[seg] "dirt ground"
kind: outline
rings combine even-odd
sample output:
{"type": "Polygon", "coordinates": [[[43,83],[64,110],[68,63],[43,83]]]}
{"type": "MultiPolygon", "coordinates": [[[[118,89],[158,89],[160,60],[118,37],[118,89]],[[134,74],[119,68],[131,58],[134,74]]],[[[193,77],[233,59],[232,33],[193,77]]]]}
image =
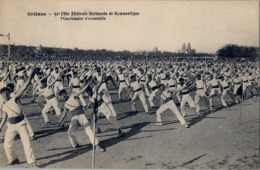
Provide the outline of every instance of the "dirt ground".
{"type": "MultiPolygon", "coordinates": [[[[175,116],[169,110],[162,114],[162,118],[165,124],[164,126],[155,126],[156,119],[155,108],[150,116],[143,112],[143,109],[139,100],[137,104],[138,113],[132,112],[130,103],[129,101],[118,103],[118,97],[114,94],[112,98],[114,102],[114,107],[118,114],[118,121],[125,135],[121,138],[116,137],[117,133],[111,124],[103,117],[97,122],[102,131],[97,137],[106,148],[106,152],[96,151],[96,157],[95,168],[124,169],[230,169],[259,169],[259,97],[252,98],[245,101],[238,105],[234,105],[229,108],[219,109],[215,112],[211,114],[205,112],[203,119],[197,117],[188,109],[189,116],[185,119],[190,122],[191,128],[182,127],[175,116]]],[[[81,147],[77,149],[73,149],[70,145],[66,130],[58,128],[57,120],[54,114],[50,114],[52,125],[45,128],[40,109],[36,103],[30,104],[26,104],[29,98],[23,98],[24,110],[35,132],[37,140],[31,142],[39,166],[43,168],[91,168],[92,158],[92,148],[85,132],[80,128],[76,135],[80,143],[81,147]]],[[[28,167],[21,142],[18,136],[14,143],[13,148],[21,162],[19,165],[11,166],[6,166],[7,159],[3,147],[3,143],[4,129],[1,133],[0,150],[0,166],[10,168],[24,168],[28,167]]],[[[70,118],[68,115],[66,124],[68,127],[70,118]]],[[[220,101],[215,101],[218,106],[220,106],[220,101]]],[[[87,111],[89,116],[90,110],[87,111]]]]}

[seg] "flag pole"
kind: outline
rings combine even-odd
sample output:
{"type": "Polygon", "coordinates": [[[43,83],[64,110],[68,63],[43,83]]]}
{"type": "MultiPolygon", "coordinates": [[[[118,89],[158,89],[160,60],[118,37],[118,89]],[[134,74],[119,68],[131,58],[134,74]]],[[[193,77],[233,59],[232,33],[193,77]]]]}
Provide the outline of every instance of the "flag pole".
{"type": "Polygon", "coordinates": [[[239,105],[240,105],[240,110],[239,121],[239,125],[241,125],[241,121],[242,113],[241,108],[242,110],[241,105],[241,101],[239,105]]]}
{"type": "Polygon", "coordinates": [[[95,144],[96,136],[96,120],[97,122],[96,117],[98,111],[97,102],[97,90],[95,93],[94,105],[93,107],[92,122],[93,120],[92,124],[93,128],[92,127],[93,131],[93,136],[94,134],[93,139],[93,144],[92,159],[92,169],[95,169],[95,151],[96,147],[95,149],[96,142],[95,144]]]}

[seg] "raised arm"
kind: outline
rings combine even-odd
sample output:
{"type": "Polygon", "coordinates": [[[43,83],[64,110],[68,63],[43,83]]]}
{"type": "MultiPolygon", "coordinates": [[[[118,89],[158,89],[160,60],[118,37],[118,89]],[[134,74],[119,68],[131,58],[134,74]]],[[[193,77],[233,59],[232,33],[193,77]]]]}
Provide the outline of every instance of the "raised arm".
{"type": "Polygon", "coordinates": [[[102,76],[101,79],[102,80],[98,82],[98,83],[93,90],[98,91],[98,90],[100,87],[104,82],[103,78],[104,80],[104,73],[100,76],[102,76]]]}
{"type": "Polygon", "coordinates": [[[66,69],[63,69],[55,79],[50,83],[47,82],[47,86],[51,86],[54,85],[55,82],[59,79],[61,75],[66,69]]]}
{"type": "Polygon", "coordinates": [[[89,84],[91,84],[94,79],[95,78],[90,78],[92,79],[88,79],[87,82],[88,82],[86,86],[83,87],[80,91],[75,94],[75,97],[78,97],[80,95],[85,91],[86,91],[87,87],[88,89],[89,84]]]}
{"type": "Polygon", "coordinates": [[[2,81],[6,82],[7,79],[11,72],[11,70],[9,70],[5,76],[4,76],[2,81]]]}
{"type": "Polygon", "coordinates": [[[30,83],[35,74],[35,70],[34,72],[33,70],[28,79],[18,92],[16,93],[14,97],[17,99],[18,98],[20,98],[30,83]]]}
{"type": "Polygon", "coordinates": [[[174,88],[169,89],[171,88],[166,89],[170,92],[179,92],[184,88],[180,88],[178,89],[176,88],[172,89],[174,88]]]}
{"type": "Polygon", "coordinates": [[[0,133],[2,129],[5,124],[7,119],[7,115],[6,112],[2,112],[3,114],[3,118],[0,124],[0,133]]]}
{"type": "Polygon", "coordinates": [[[67,114],[68,110],[66,107],[65,105],[62,115],[59,120],[59,126],[62,126],[63,122],[63,121],[65,118],[67,114]]]}
{"type": "Polygon", "coordinates": [[[45,66],[46,66],[46,62],[43,62],[42,64],[39,72],[42,72],[45,66]]]}
{"type": "Polygon", "coordinates": [[[180,66],[179,65],[175,71],[174,69],[174,73],[170,76],[172,77],[175,77],[177,73],[179,70],[180,66]]]}
{"type": "Polygon", "coordinates": [[[203,79],[204,75],[212,68],[209,67],[208,69],[203,72],[202,77],[203,79]]]}
{"type": "Polygon", "coordinates": [[[129,92],[126,96],[127,99],[132,91],[133,93],[133,89],[130,85],[130,89],[129,92]]]}
{"type": "Polygon", "coordinates": [[[142,75],[137,81],[139,81],[146,75],[147,71],[147,67],[146,66],[145,71],[142,75]]]}

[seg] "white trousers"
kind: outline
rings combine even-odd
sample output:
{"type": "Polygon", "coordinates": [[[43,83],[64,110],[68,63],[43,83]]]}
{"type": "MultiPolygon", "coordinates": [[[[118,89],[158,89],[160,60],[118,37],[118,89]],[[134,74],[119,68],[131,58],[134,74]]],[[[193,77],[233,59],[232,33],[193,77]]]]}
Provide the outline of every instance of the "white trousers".
{"type": "Polygon", "coordinates": [[[185,104],[188,103],[191,108],[195,108],[195,103],[191,96],[189,95],[191,94],[184,94],[186,95],[182,95],[182,97],[180,105],[181,111],[183,116],[186,116],[187,115],[184,109],[185,104]]]}
{"type": "Polygon", "coordinates": [[[230,89],[223,89],[222,96],[225,97],[227,95],[229,95],[232,99],[233,100],[237,103],[238,103],[238,101],[235,97],[233,93],[232,93],[230,89]]]}
{"type": "Polygon", "coordinates": [[[51,107],[53,107],[57,116],[60,116],[61,114],[61,110],[59,106],[59,104],[56,97],[53,98],[49,100],[47,100],[47,102],[44,107],[42,111],[42,113],[45,123],[50,122],[49,118],[47,114],[48,110],[49,111],[51,107]]]}
{"type": "MultiPolygon", "coordinates": [[[[74,147],[79,144],[78,143],[77,139],[75,135],[76,130],[81,126],[83,127],[90,140],[91,144],[94,144],[94,134],[89,122],[84,113],[79,115],[75,116],[72,117],[68,131],[68,134],[70,142],[73,148],[74,147]]],[[[95,140],[95,144],[96,146],[99,142],[96,136],[95,140]]]]}
{"type": "Polygon", "coordinates": [[[4,117],[3,116],[2,112],[2,108],[4,103],[4,100],[1,94],[0,95],[0,118],[4,117]]]}
{"type": "Polygon", "coordinates": [[[243,82],[243,87],[242,85],[243,93],[247,88],[248,87],[250,86],[250,83],[248,82],[243,82]]]}
{"type": "Polygon", "coordinates": [[[118,95],[119,95],[119,99],[123,98],[121,96],[122,91],[127,88],[129,87],[127,86],[126,82],[120,82],[119,86],[118,95]]]}
{"type": "Polygon", "coordinates": [[[60,90],[64,89],[63,85],[61,81],[56,81],[54,84],[54,92],[57,97],[57,95],[59,90],[60,90]]]}
{"type": "Polygon", "coordinates": [[[113,108],[112,110],[110,106],[109,108],[109,104],[108,104],[104,102],[105,103],[103,103],[98,107],[98,111],[99,115],[100,113],[104,114],[107,119],[108,119],[108,121],[111,116],[115,116],[116,118],[116,113],[115,115],[113,108]]]}
{"type": "Polygon", "coordinates": [[[105,115],[105,116],[110,123],[115,126],[116,129],[119,129],[119,126],[118,125],[116,116],[113,112],[109,106],[109,104],[108,104],[104,102],[104,103],[101,104],[98,108],[98,116],[101,114],[105,115]]]}
{"type": "Polygon", "coordinates": [[[134,93],[131,101],[132,103],[136,101],[135,100],[139,97],[140,100],[144,108],[145,112],[146,112],[150,111],[148,109],[148,107],[145,96],[143,91],[139,91],[134,93]]]}
{"type": "Polygon", "coordinates": [[[237,85],[236,83],[234,86],[234,90],[233,94],[236,95],[237,92],[241,85],[242,84],[237,85]]]}
{"type": "Polygon", "coordinates": [[[18,133],[20,135],[21,141],[23,145],[24,150],[27,162],[27,163],[31,163],[35,162],[35,157],[34,157],[29,135],[25,120],[22,121],[16,124],[12,124],[8,123],[7,129],[5,134],[4,147],[9,163],[16,159],[18,158],[12,149],[12,146],[14,142],[15,137],[17,134],[18,133]]]}
{"type": "MultiPolygon", "coordinates": [[[[205,101],[206,96],[207,98],[206,93],[204,89],[199,89],[198,91],[197,89],[195,96],[194,101],[196,105],[196,110],[199,114],[200,109],[201,111],[201,106],[200,106],[199,102],[202,97],[203,100],[203,97],[205,101]]],[[[205,102],[207,102],[206,100],[205,102]]]]}
{"type": "Polygon", "coordinates": [[[155,105],[153,100],[155,99],[156,95],[156,91],[158,91],[158,89],[157,89],[153,91],[152,92],[149,97],[148,100],[150,104],[151,107],[154,107],[155,105]]]}
{"type": "Polygon", "coordinates": [[[18,81],[17,79],[17,82],[15,90],[18,91],[20,89],[22,89],[20,88],[24,85],[25,81],[23,79],[19,79],[18,81]]]}
{"type": "Polygon", "coordinates": [[[177,107],[173,101],[172,100],[160,106],[160,108],[158,109],[156,113],[157,117],[157,122],[162,122],[161,115],[164,112],[169,109],[170,110],[174,113],[182,125],[185,125],[186,121],[185,120],[179,111],[177,107]]]}
{"type": "Polygon", "coordinates": [[[218,96],[220,98],[222,105],[226,107],[227,105],[227,104],[224,99],[222,94],[221,93],[220,88],[212,88],[210,92],[210,101],[209,99],[210,103],[210,107],[212,107],[213,103],[212,102],[214,95],[218,96]]]}
{"type": "Polygon", "coordinates": [[[147,96],[149,97],[150,95],[150,93],[147,86],[146,82],[140,82],[140,85],[144,87],[146,95],[147,96]]]}
{"type": "Polygon", "coordinates": [[[30,123],[26,117],[23,119],[25,120],[28,131],[30,137],[33,137],[34,135],[34,133],[30,123]]]}

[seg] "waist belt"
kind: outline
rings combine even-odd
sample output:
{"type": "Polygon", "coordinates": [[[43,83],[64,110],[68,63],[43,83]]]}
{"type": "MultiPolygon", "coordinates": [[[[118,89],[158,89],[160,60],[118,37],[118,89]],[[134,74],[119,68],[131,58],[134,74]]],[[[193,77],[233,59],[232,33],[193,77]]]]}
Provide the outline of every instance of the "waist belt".
{"type": "Polygon", "coordinates": [[[25,79],[24,78],[24,76],[18,76],[17,78],[21,80],[25,79]]]}
{"type": "Polygon", "coordinates": [[[159,88],[156,86],[152,87],[151,88],[153,92],[155,90],[159,88]]]}
{"type": "Polygon", "coordinates": [[[124,80],[120,80],[121,83],[126,81],[124,80]]]}
{"type": "Polygon", "coordinates": [[[205,88],[197,88],[197,90],[201,90],[205,88]]]}
{"type": "Polygon", "coordinates": [[[165,104],[173,99],[174,98],[170,97],[168,98],[167,98],[164,100],[163,101],[165,104]]]}
{"type": "Polygon", "coordinates": [[[187,92],[181,92],[182,95],[185,95],[190,93],[190,91],[185,91],[187,92]]]}
{"type": "Polygon", "coordinates": [[[76,116],[79,115],[84,114],[84,112],[81,106],[80,106],[75,109],[71,111],[70,111],[72,115],[72,116],[76,116]]]}
{"type": "Polygon", "coordinates": [[[24,116],[25,115],[21,114],[19,116],[8,118],[9,123],[12,124],[16,124],[24,120],[24,116]]]}
{"type": "Polygon", "coordinates": [[[166,78],[162,78],[161,80],[166,80],[166,78]]]}
{"type": "Polygon", "coordinates": [[[145,80],[140,80],[141,82],[145,82],[145,80]]]}
{"type": "Polygon", "coordinates": [[[142,89],[143,88],[138,88],[140,89],[134,90],[134,93],[137,92],[141,91],[142,89]]]}
{"type": "Polygon", "coordinates": [[[104,102],[104,101],[101,97],[101,99],[97,101],[97,106],[100,107],[104,102]]]}
{"type": "Polygon", "coordinates": [[[72,86],[72,88],[80,88],[80,86],[78,85],[76,86],[72,86]]]}
{"type": "Polygon", "coordinates": [[[176,85],[171,85],[168,87],[176,87],[176,85]]]}
{"type": "Polygon", "coordinates": [[[230,86],[227,86],[223,87],[223,89],[228,89],[229,87],[230,86]]]}
{"type": "Polygon", "coordinates": [[[244,82],[248,82],[248,80],[246,81],[242,81],[244,82]]]}
{"type": "Polygon", "coordinates": [[[56,80],[59,81],[61,81],[61,79],[56,80]]]}
{"type": "Polygon", "coordinates": [[[212,88],[219,88],[219,85],[215,85],[217,86],[212,86],[212,88]]]}
{"type": "Polygon", "coordinates": [[[55,97],[55,94],[53,94],[51,95],[45,98],[47,98],[47,100],[49,100],[55,97]]]}

